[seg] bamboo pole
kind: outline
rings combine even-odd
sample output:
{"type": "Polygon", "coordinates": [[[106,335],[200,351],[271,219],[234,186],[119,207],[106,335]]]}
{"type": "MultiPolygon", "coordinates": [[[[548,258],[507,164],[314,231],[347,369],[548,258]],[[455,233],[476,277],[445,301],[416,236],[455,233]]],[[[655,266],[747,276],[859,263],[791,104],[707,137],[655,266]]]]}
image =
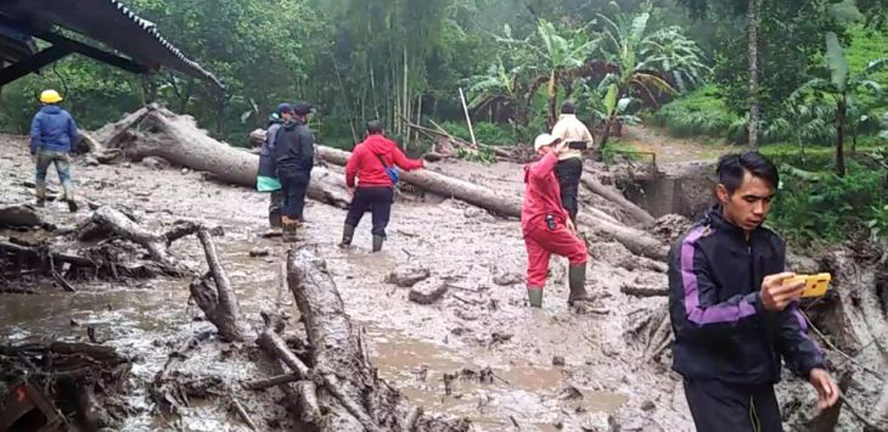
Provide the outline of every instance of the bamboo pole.
{"type": "Polygon", "coordinates": [[[477,143],[473,129],[471,118],[468,110],[466,101],[464,93],[462,88],[460,86],[459,91],[462,104],[466,118],[473,146],[477,147],[477,143]]]}

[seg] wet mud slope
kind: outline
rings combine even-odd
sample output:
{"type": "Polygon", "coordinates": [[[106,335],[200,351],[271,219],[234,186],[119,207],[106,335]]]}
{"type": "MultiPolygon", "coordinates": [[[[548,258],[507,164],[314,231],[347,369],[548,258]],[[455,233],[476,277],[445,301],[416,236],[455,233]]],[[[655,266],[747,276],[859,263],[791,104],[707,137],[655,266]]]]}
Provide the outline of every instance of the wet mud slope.
{"type": "MultiPolygon", "coordinates": [[[[369,215],[356,232],[353,250],[337,248],[346,211],[311,200],[306,210],[305,240],[322,256],[379,375],[427,412],[446,419],[468,418],[475,430],[692,431],[692,426],[679,377],[670,371],[669,328],[665,310],[667,282],[663,263],[637,257],[620,244],[586,232],[591,258],[586,284],[597,298],[593,306],[578,312],[567,308],[566,261],[553,258],[542,310],[532,310],[525,305],[524,275],[526,255],[518,221],[497,218],[474,206],[434,195],[403,193],[397,200],[383,253],[370,254],[369,215]]],[[[119,430],[251,430],[235,406],[239,405],[262,430],[290,430],[296,427],[279,387],[252,393],[241,384],[262,377],[262,353],[254,345],[222,342],[190,297],[188,279],[162,277],[117,281],[88,280],[76,283],[76,292],[66,292],[50,280],[18,278],[23,293],[0,293],[0,332],[4,344],[96,341],[127,357],[131,363],[113,413],[119,430]],[[180,389],[175,417],[163,414],[151,387],[171,361],[178,363],[174,372],[189,384],[180,389]]],[[[245,322],[254,330],[262,329],[261,311],[285,315],[291,327],[301,318],[283,277],[288,249],[276,238],[265,238],[267,196],[249,189],[220,184],[204,175],[150,158],[143,161],[91,166],[75,163],[74,174],[82,201],[131,211],[146,226],[162,232],[184,217],[225,230],[214,242],[236,293],[245,322]]],[[[0,206],[33,201],[32,170],[22,137],[4,136],[0,138],[0,206]]],[[[461,162],[442,162],[434,169],[520,197],[522,168],[509,162],[485,166],[461,162]]],[[[813,417],[813,395],[803,382],[792,380],[785,388],[789,420],[799,424],[813,417]]],[[[88,209],[72,215],[56,200],[37,213],[58,230],[72,229],[90,217],[88,209]]],[[[196,237],[178,239],[168,250],[179,260],[201,269],[205,255],[196,237]]],[[[669,218],[659,221],[655,231],[666,241],[678,234],[685,220],[669,218]]],[[[34,241],[40,230],[2,230],[0,240],[34,241]]],[[[859,423],[843,409],[839,430],[859,430],[859,423]]],[[[873,402],[880,394],[871,380],[856,386],[867,389],[873,402]]],[[[51,170],[50,189],[60,189],[51,170]]]]}

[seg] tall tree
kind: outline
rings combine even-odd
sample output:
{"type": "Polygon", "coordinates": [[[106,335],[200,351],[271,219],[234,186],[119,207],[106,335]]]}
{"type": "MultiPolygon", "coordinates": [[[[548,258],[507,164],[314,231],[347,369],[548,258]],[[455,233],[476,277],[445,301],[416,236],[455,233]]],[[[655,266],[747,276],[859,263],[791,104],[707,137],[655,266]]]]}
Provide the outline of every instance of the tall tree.
{"type": "Polygon", "coordinates": [[[761,116],[760,93],[760,57],[759,55],[760,39],[759,35],[761,26],[761,4],[762,0],[749,0],[747,13],[748,37],[749,84],[750,97],[749,104],[748,141],[749,148],[757,149],[759,144],[760,114],[761,116]]]}
{"type": "Polygon", "coordinates": [[[716,9],[725,14],[736,16],[744,12],[746,13],[748,73],[748,145],[752,148],[757,148],[759,141],[761,116],[760,69],[760,41],[762,0],[677,0],[680,4],[690,9],[693,14],[699,17],[703,17],[712,9],[716,9]]]}

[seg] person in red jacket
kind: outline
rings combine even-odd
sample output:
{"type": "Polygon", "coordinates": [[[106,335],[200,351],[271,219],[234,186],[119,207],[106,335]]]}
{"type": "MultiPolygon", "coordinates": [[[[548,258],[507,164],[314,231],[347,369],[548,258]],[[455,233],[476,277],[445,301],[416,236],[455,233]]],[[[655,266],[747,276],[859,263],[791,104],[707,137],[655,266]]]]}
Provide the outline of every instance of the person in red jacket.
{"type": "Polygon", "coordinates": [[[562,203],[559,183],[555,173],[555,167],[561,154],[568,150],[567,143],[549,134],[542,134],[536,138],[534,146],[541,159],[525,166],[525,179],[526,187],[524,203],[522,209],[521,222],[528,255],[527,288],[531,307],[542,308],[543,289],[546,283],[551,253],[566,257],[570,260],[569,275],[569,304],[590,300],[585,288],[585,277],[588,254],[584,241],[577,236],[575,227],[562,203]]]}
{"type": "Polygon", "coordinates": [[[408,171],[424,168],[426,163],[422,160],[413,160],[406,158],[395,142],[385,138],[382,123],[378,120],[372,120],[367,123],[368,137],[354,149],[346,167],[346,184],[353,198],[345,223],[341,246],[345,248],[351,245],[355,229],[368,209],[372,212],[373,253],[381,250],[386,236],[385,230],[389,222],[392,203],[394,199],[394,185],[398,180],[398,168],[408,171]],[[356,176],[358,180],[355,190],[356,176]]]}

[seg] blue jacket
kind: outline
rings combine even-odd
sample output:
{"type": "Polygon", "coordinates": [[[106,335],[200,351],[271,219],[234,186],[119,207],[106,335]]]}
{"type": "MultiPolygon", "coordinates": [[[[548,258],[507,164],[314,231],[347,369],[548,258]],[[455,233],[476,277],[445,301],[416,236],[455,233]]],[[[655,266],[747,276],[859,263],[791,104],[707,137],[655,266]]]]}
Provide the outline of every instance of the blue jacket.
{"type": "Polygon", "coordinates": [[[269,122],[266,133],[266,139],[260,149],[260,161],[259,165],[258,176],[262,176],[275,178],[276,176],[275,162],[273,158],[273,152],[278,131],[282,126],[282,120],[273,117],[269,122]]]}
{"type": "Polygon", "coordinates": [[[824,360],[817,346],[807,335],[807,323],[799,312],[797,301],[779,313],[764,310],[759,292],[764,276],[783,272],[785,267],[785,245],[778,235],[763,227],[756,229],[747,240],[744,231],[724,218],[721,207],[716,206],[674,245],[669,256],[670,315],[675,336],[673,369],[689,380],[716,380],[736,384],[759,384],[774,383],[780,380],[781,356],[799,376],[807,378],[812,368],[823,368],[824,360]]]}
{"type": "Polygon", "coordinates": [[[78,131],[75,122],[68,112],[56,105],[46,105],[33,117],[30,134],[30,152],[33,156],[40,150],[44,150],[64,152],[70,152],[78,136],[78,131]]]}

